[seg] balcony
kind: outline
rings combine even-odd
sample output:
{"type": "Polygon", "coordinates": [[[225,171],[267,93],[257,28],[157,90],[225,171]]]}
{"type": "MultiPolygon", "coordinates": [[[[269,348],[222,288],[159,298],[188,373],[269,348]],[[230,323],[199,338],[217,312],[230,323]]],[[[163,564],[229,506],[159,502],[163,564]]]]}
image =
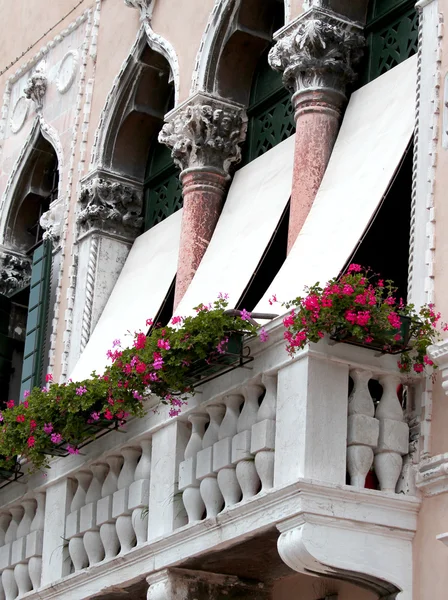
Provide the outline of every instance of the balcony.
{"type": "Polygon", "coordinates": [[[149,404],[146,417],[129,422],[126,433],[114,431],[85,447],[82,455],[54,459],[47,474],[30,474],[0,490],[0,567],[6,600],[21,598],[82,600],[117,590],[149,588],[148,598],[172,597],[157,595],[163,570],[175,568],[178,577],[188,568],[267,582],[289,567],[296,572],[351,581],[384,597],[408,600],[412,597],[412,543],[420,501],[415,495],[409,425],[419,379],[404,379],[397,369],[395,357],[374,354],[371,350],[323,341],[311,345],[292,359],[285,352],[282,327],[274,321],[268,328],[269,342],[249,341],[254,361],[203,385],[176,420],[168,417],[166,408],[149,404]],[[259,558],[253,548],[260,547],[269,560],[259,558]],[[373,489],[363,487],[366,473],[373,489]]]}

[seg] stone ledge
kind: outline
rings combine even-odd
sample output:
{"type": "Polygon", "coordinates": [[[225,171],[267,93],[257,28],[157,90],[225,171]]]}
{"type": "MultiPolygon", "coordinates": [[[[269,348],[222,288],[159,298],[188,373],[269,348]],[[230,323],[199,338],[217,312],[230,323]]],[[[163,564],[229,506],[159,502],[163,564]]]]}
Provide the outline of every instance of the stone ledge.
{"type": "Polygon", "coordinates": [[[417,475],[416,486],[426,496],[434,496],[448,492],[448,453],[445,453],[432,457],[420,465],[417,475]]]}

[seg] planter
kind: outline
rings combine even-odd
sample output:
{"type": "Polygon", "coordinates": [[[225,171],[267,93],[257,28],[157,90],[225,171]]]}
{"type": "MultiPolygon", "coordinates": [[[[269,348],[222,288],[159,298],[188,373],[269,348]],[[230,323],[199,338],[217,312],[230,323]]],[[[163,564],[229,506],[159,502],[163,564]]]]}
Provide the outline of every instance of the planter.
{"type": "MultiPolygon", "coordinates": [[[[15,456],[11,463],[11,468],[4,467],[0,467],[0,489],[13,482],[21,478],[24,474],[21,470],[21,466],[16,457],[15,456]]],[[[3,457],[0,456],[0,458],[5,458],[3,457]]]]}
{"type": "Polygon", "coordinates": [[[229,340],[224,352],[220,353],[216,351],[212,352],[207,359],[197,361],[191,365],[186,375],[186,382],[196,387],[237,368],[241,367],[254,360],[250,355],[250,348],[244,345],[244,338],[245,334],[240,332],[229,332],[227,336],[229,340]]]}
{"type": "Polygon", "coordinates": [[[370,334],[373,338],[372,342],[367,343],[351,335],[343,326],[338,328],[330,335],[330,339],[339,342],[375,350],[383,354],[399,354],[410,349],[409,347],[411,320],[408,316],[400,316],[401,322],[401,326],[400,330],[391,330],[380,338],[370,334]],[[400,332],[400,340],[393,340],[393,336],[400,332]],[[388,341],[392,338],[392,342],[388,341]],[[388,339],[385,341],[386,336],[388,339]]]}
{"type": "MultiPolygon", "coordinates": [[[[78,449],[82,448],[112,431],[119,431],[124,433],[124,429],[120,429],[119,421],[113,420],[100,419],[100,420],[93,423],[86,424],[85,430],[88,435],[88,437],[78,444],[74,443],[70,444],[78,449]]],[[[43,454],[56,457],[66,457],[70,454],[67,449],[68,443],[64,441],[59,444],[52,446],[44,450],[43,454]]]]}

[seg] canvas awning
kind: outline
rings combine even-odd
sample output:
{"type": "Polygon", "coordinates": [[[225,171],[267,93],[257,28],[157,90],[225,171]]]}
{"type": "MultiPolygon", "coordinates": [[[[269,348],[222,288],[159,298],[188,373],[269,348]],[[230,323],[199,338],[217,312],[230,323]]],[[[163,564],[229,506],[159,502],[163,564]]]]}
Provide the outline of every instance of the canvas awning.
{"type": "Polygon", "coordinates": [[[84,351],[70,376],[75,381],[89,377],[93,370],[100,374],[109,363],[106,356],[107,350],[111,348],[114,339],[120,339],[123,347],[131,346],[134,340],[127,332],[147,331],[146,319],[155,318],[166,297],[177,270],[182,210],[175,213],[137,238],[132,247],[107,303],[84,351]]]}
{"type": "Polygon", "coordinates": [[[291,192],[294,146],[294,136],[292,136],[235,173],[226,201],[210,243],[191,283],[175,312],[182,316],[194,313],[193,308],[201,303],[206,304],[215,300],[219,293],[227,293],[229,297],[229,306],[234,307],[243,294],[265,251],[272,237],[290,197],[291,192]]]}
{"type": "MultiPolygon", "coordinates": [[[[340,273],[367,229],[390,185],[399,166],[413,134],[415,119],[415,98],[417,57],[414,56],[355,92],[350,99],[336,143],[324,177],[309,214],[297,239],[282,267],[255,310],[263,312],[272,309],[268,300],[274,293],[280,301],[288,301],[303,293],[304,287],[319,282],[323,284],[340,273]]],[[[387,243],[386,239],[377,243],[387,243]]]]}

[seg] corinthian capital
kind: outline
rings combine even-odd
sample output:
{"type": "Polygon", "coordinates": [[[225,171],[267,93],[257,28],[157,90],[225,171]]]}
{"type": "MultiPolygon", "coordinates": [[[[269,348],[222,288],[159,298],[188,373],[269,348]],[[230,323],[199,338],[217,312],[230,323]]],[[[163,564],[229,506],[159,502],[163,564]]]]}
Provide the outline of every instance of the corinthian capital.
{"type": "Polygon", "coordinates": [[[35,102],[37,109],[41,109],[43,105],[43,99],[47,89],[47,79],[44,73],[42,66],[37,67],[33,74],[28,80],[27,84],[23,91],[26,98],[33,100],[35,102]]]}
{"type": "Polygon", "coordinates": [[[159,136],[159,141],[172,149],[172,156],[176,164],[183,170],[190,168],[211,167],[227,174],[232,164],[237,163],[241,160],[241,150],[240,145],[245,139],[247,127],[247,117],[242,105],[221,99],[199,92],[169,114],[159,136]]]}
{"type": "Polygon", "coordinates": [[[77,219],[83,233],[93,228],[97,228],[105,232],[119,235],[133,239],[140,233],[143,222],[143,201],[142,192],[137,188],[122,182],[97,176],[91,179],[82,186],[81,193],[79,198],[80,208],[77,219]]]}
{"type": "Polygon", "coordinates": [[[354,22],[346,20],[332,12],[321,8],[311,8],[278,34],[276,45],[269,52],[269,62],[272,68],[282,72],[284,84],[287,88],[295,92],[309,89],[328,88],[344,93],[346,84],[353,81],[356,77],[354,67],[362,55],[365,42],[362,32],[362,28],[354,22]]]}
{"type": "Polygon", "coordinates": [[[31,277],[31,263],[28,258],[11,253],[6,250],[0,250],[0,294],[9,295],[28,284],[31,277]]]}

